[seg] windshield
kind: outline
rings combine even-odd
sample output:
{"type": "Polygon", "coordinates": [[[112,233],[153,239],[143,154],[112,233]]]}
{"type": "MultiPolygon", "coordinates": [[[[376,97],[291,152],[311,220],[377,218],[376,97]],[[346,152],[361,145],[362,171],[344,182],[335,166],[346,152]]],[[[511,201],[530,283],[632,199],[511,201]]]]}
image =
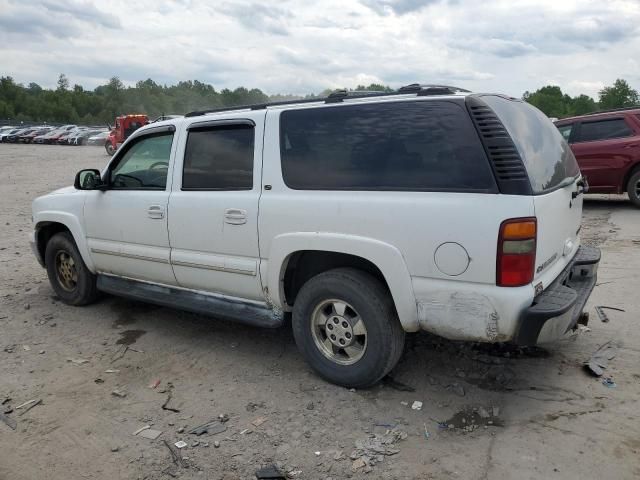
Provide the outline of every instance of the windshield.
{"type": "Polygon", "coordinates": [[[574,156],[568,144],[551,120],[538,109],[523,101],[491,95],[481,97],[494,111],[499,117],[512,139],[524,163],[534,193],[542,193],[566,185],[569,179],[574,179],[580,172],[574,156]]]}

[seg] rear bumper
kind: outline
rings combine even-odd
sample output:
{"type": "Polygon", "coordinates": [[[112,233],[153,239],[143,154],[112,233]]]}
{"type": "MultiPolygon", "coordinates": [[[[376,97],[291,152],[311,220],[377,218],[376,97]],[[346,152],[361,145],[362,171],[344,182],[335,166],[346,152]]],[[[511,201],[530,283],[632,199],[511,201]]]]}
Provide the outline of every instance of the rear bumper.
{"type": "Polygon", "coordinates": [[[581,246],[572,261],[546,290],[534,299],[533,304],[524,311],[520,317],[518,330],[514,338],[514,342],[521,345],[533,345],[552,341],[562,337],[565,333],[576,325],[583,311],[585,305],[596,283],[597,277],[597,271],[600,259],[600,249],[593,247],[581,246]]]}

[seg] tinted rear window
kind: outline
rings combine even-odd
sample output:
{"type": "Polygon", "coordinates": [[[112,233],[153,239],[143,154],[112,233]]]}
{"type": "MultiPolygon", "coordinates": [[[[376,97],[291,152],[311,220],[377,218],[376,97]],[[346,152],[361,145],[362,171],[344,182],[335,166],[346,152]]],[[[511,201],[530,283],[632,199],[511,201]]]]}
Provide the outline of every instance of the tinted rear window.
{"type": "Polygon", "coordinates": [[[185,149],[182,190],[251,190],[253,186],[254,126],[242,125],[229,125],[221,127],[190,128],[185,149]]]}
{"type": "Polygon", "coordinates": [[[576,141],[582,142],[620,138],[630,136],[634,133],[633,132],[626,123],[623,118],[615,118],[613,119],[609,119],[596,121],[584,122],[581,123],[579,133],[579,137],[576,141]]]}
{"type": "Polygon", "coordinates": [[[495,191],[493,176],[476,132],[465,109],[458,104],[448,101],[412,101],[343,106],[286,111],[281,114],[281,153],[283,177],[287,185],[292,189],[330,190],[495,191]]]}
{"type": "Polygon", "coordinates": [[[481,97],[496,113],[504,125],[512,139],[524,163],[534,193],[541,193],[556,188],[567,178],[575,178],[579,173],[579,169],[573,153],[562,135],[548,117],[536,108],[525,102],[488,95],[481,97]]]}

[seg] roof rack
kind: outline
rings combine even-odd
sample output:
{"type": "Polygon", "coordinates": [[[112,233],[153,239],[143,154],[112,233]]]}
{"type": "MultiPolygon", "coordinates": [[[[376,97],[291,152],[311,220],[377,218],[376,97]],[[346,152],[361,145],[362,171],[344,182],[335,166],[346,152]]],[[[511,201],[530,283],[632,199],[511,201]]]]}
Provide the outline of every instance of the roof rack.
{"type": "Polygon", "coordinates": [[[207,114],[230,111],[253,110],[259,110],[271,107],[312,103],[339,103],[346,99],[352,99],[374,97],[380,97],[398,95],[405,95],[414,93],[418,96],[439,95],[449,95],[461,92],[466,93],[470,91],[468,90],[452,86],[413,83],[409,85],[404,86],[393,92],[375,91],[370,90],[358,91],[338,90],[333,92],[326,97],[319,97],[254,104],[243,105],[239,106],[195,111],[185,114],[185,117],[201,116],[207,114]]]}
{"type": "Polygon", "coordinates": [[[576,116],[585,116],[602,114],[619,112],[621,111],[636,110],[640,109],[640,105],[635,105],[637,106],[624,107],[611,109],[596,111],[576,116]]]}

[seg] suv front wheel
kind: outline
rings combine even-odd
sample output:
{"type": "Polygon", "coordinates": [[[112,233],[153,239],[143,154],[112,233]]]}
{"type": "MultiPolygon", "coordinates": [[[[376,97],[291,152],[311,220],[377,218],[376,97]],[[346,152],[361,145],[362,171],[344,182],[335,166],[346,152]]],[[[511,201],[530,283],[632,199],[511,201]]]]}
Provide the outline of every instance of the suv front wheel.
{"type": "Polygon", "coordinates": [[[64,232],[55,234],[47,243],[45,253],[45,263],[48,276],[51,285],[58,297],[65,303],[71,305],[84,305],[92,302],[97,298],[96,277],[87,268],[70,234],[64,232]]]}
{"type": "Polygon", "coordinates": [[[396,365],[402,353],[405,335],[398,319],[390,294],[380,281],[368,273],[353,268],[339,268],[319,274],[305,283],[299,292],[294,303],[292,324],[295,340],[305,359],[320,376],[331,382],[347,387],[365,388],[374,385],[396,365]]]}
{"type": "Polygon", "coordinates": [[[632,174],[630,178],[627,186],[627,190],[629,197],[631,201],[636,207],[640,207],[640,168],[634,173],[632,174]]]}

